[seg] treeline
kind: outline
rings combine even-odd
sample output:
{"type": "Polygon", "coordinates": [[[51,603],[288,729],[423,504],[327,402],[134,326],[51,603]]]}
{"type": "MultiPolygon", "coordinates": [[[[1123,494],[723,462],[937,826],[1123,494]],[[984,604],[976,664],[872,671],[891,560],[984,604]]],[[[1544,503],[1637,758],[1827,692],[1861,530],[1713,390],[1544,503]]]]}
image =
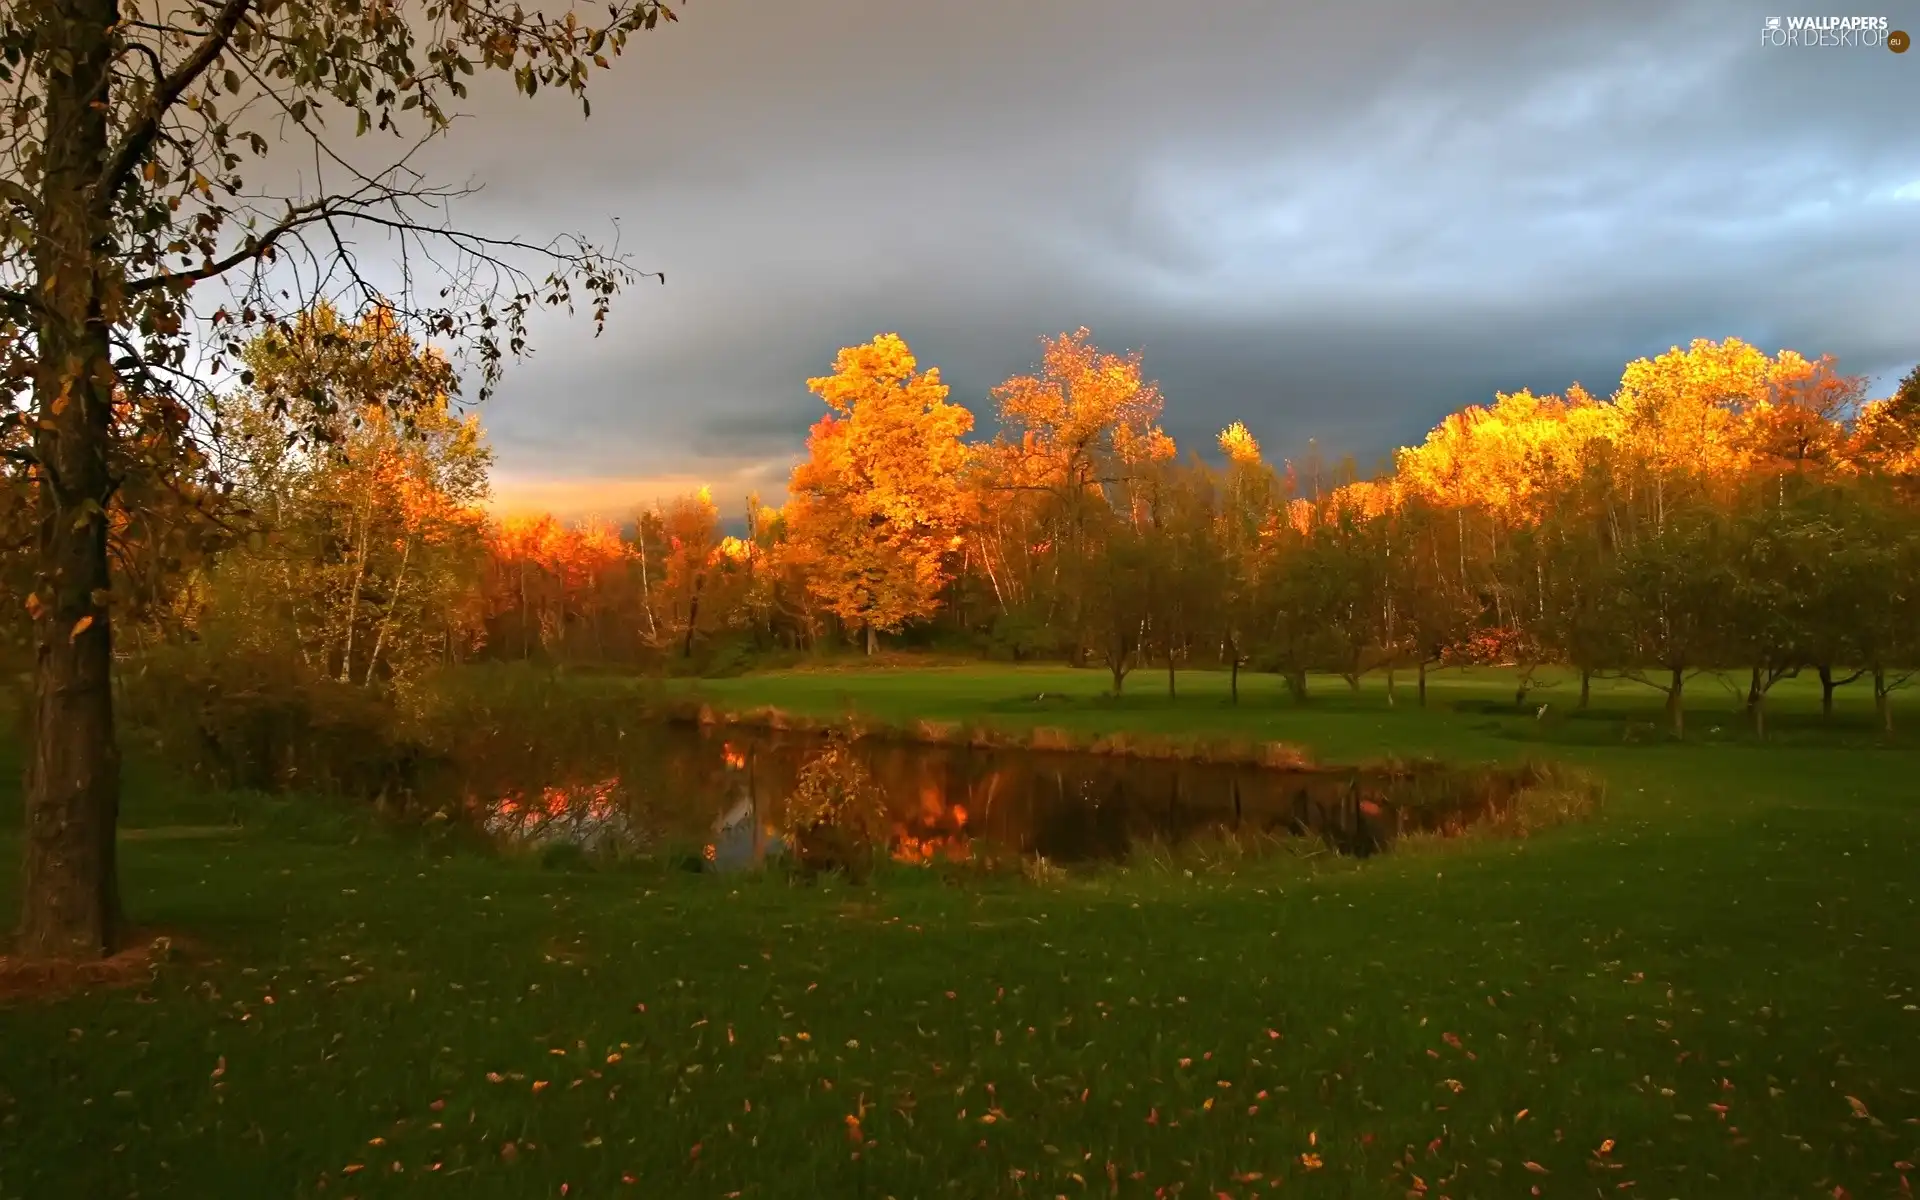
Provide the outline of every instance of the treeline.
{"type": "MultiPolygon", "coordinates": [[[[1407,671],[1417,700],[1433,664],[1500,663],[1517,666],[1522,700],[1536,666],[1563,663],[1580,671],[1582,706],[1595,676],[1627,677],[1664,692],[1674,732],[1682,732],[1688,683],[1703,672],[1733,678],[1762,729],[1770,689],[1801,672],[1818,675],[1829,711],[1836,688],[1864,681],[1884,722],[1920,660],[1920,371],[1888,399],[1873,401],[1831,360],[1706,340],[1628,365],[1613,396],[1508,394],[1450,416],[1376,478],[1317,462],[1270,464],[1243,423],[1220,433],[1215,463],[1180,454],[1160,425],[1163,399],[1136,357],[1103,353],[1084,330],[1047,341],[1039,367],[994,389],[1001,434],[969,445],[970,416],[893,335],[841,352],[832,375],[809,382],[830,410],[813,430],[783,511],[751,507],[749,538],[723,539],[704,494],[642,516],[626,539],[582,529],[552,536],[603,548],[569,569],[565,552],[543,559],[539,611],[562,639],[571,619],[604,651],[608,626],[637,634],[632,651],[692,657],[702,644],[807,647],[900,633],[1013,658],[1054,657],[1107,669],[1118,692],[1136,668],[1164,668],[1169,692],[1186,666],[1244,670],[1276,671],[1304,699],[1310,672],[1346,678],[1407,671]]],[[[522,570],[528,555],[494,555],[522,570]]]]}
{"type": "Polygon", "coordinates": [[[993,389],[999,435],[969,442],[973,417],[893,334],[841,351],[831,374],[808,382],[826,406],[780,509],[748,497],[745,537],[727,536],[705,490],[611,521],[491,520],[483,513],[490,453],[476,418],[456,414],[446,362],[406,340],[378,310],[355,322],[323,308],[251,349],[249,388],[226,401],[202,462],[168,488],[151,488],[115,525],[135,642],[292,664],[314,677],[357,688],[400,689],[437,665],[490,657],[725,669],[771,651],[808,652],[902,638],[1011,658],[1055,658],[1105,669],[1116,692],[1139,670],[1222,669],[1274,671],[1303,699],[1309,674],[1409,676],[1417,700],[1433,664],[1498,662],[1519,667],[1520,699],[1539,664],[1569,664],[1582,678],[1625,676],[1662,691],[1679,734],[1690,680],[1707,671],[1736,681],[1762,729],[1771,687],[1801,672],[1818,675],[1829,708],[1836,688],[1864,681],[1884,722],[1920,660],[1920,369],[1875,402],[1830,360],[1707,340],[1629,365],[1612,396],[1508,394],[1452,415],[1373,478],[1318,462],[1270,464],[1244,424],[1227,426],[1208,456],[1181,454],[1160,425],[1164,400],[1137,357],[1102,352],[1085,329],[1045,341],[1037,367],[993,389]]]}

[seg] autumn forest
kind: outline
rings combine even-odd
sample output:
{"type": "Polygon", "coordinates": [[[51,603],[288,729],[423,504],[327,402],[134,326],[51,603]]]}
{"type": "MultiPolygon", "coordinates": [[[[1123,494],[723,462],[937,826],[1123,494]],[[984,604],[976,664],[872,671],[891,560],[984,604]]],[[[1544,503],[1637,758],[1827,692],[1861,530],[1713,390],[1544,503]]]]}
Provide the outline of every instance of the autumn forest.
{"type": "Polygon", "coordinates": [[[1561,663],[1591,678],[1625,677],[1664,693],[1674,734],[1682,734],[1688,682],[1704,671],[1735,679],[1757,728],[1773,685],[1802,672],[1817,676],[1827,705],[1841,686],[1869,688],[1884,722],[1920,658],[1920,374],[1874,401],[1831,360],[1706,340],[1628,365],[1613,395],[1509,393],[1451,415],[1372,478],[1324,461],[1271,463],[1240,421],[1195,453],[1162,431],[1164,399],[1139,357],[1102,351],[1086,329],[1045,340],[1037,367],[992,390],[996,436],[970,438],[975,418],[895,334],[844,350],[809,388],[825,406],[780,508],[749,497],[743,536],[724,534],[716,500],[706,488],[620,518],[579,522],[485,513],[489,452],[477,413],[461,415],[447,362],[396,331],[378,310],[355,322],[324,308],[248,348],[252,384],[221,403],[216,433],[165,486],[166,504],[123,503],[114,528],[129,648],[161,643],[380,692],[409,686],[435,667],[484,657],[727,672],[773,656],[910,643],[1013,660],[1059,660],[1104,670],[1119,693],[1138,669],[1162,670],[1171,695],[1183,669],[1274,672],[1303,700],[1309,674],[1403,676],[1415,703],[1434,665],[1507,664],[1521,670],[1561,663]]]}

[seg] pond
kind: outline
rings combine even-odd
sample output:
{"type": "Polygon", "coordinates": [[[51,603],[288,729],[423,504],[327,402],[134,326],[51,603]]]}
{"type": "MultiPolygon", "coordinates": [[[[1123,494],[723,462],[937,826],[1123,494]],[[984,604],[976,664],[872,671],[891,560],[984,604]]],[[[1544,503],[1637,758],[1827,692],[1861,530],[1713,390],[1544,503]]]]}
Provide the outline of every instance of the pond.
{"type": "MultiPolygon", "coordinates": [[[[1124,860],[1143,843],[1176,845],[1206,833],[1233,832],[1318,838],[1340,853],[1361,857],[1382,852],[1407,833],[1453,833],[1502,812],[1526,785],[1525,770],[1453,770],[1434,763],[1401,769],[1285,767],[1015,747],[936,743],[869,735],[851,746],[885,796],[892,820],[891,855],[901,861],[963,860],[981,853],[1041,857],[1058,864],[1124,860]]],[[[503,840],[539,843],[569,842],[590,850],[633,850],[665,842],[698,845],[714,868],[749,867],[782,850],[775,832],[801,769],[824,745],[821,734],[730,725],[662,723],[624,741],[618,767],[538,788],[468,789],[475,815],[487,832],[503,840]]]]}

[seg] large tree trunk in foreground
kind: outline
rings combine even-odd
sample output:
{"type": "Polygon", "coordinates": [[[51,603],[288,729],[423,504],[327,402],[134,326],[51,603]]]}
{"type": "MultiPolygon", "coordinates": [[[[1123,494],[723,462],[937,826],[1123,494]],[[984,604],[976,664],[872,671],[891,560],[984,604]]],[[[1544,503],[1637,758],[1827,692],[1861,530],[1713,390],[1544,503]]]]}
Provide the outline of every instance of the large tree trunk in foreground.
{"type": "Polygon", "coordinates": [[[120,922],[115,846],[120,777],[111,692],[111,641],[107,609],[109,579],[105,506],[112,494],[108,460],[114,380],[103,303],[105,261],[100,255],[110,235],[94,212],[93,183],[108,153],[106,77],[112,63],[107,31],[120,18],[114,0],[64,0],[69,19],[48,24],[71,58],[71,73],[51,73],[45,83],[46,163],[39,199],[43,212],[34,252],[40,306],[34,386],[38,588],[33,600],[35,656],[31,754],[26,771],[24,891],[16,953],[29,959],[100,957],[116,949],[120,922]]]}

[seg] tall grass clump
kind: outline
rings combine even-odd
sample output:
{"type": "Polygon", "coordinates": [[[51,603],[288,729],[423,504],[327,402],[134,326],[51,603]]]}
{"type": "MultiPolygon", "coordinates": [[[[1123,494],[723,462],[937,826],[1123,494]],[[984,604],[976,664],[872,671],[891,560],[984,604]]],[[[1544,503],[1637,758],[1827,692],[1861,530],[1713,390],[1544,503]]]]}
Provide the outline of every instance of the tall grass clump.
{"type": "Polygon", "coordinates": [[[1482,827],[1491,835],[1523,838],[1567,824],[1592,819],[1604,807],[1605,783],[1601,777],[1588,770],[1552,761],[1528,762],[1522,769],[1518,788],[1510,801],[1496,810],[1482,827]]]}

